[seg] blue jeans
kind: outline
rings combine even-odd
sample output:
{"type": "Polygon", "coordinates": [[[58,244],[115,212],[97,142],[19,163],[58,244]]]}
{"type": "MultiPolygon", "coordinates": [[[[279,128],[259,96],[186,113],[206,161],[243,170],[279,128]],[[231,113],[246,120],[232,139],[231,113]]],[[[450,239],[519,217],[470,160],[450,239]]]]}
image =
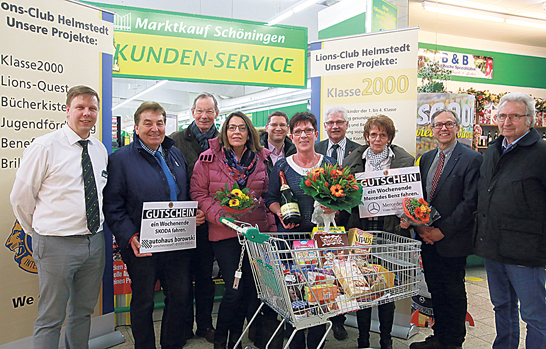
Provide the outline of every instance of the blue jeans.
{"type": "Polygon", "coordinates": [[[494,306],[497,336],[493,344],[493,349],[517,349],[519,344],[519,336],[518,299],[520,304],[521,317],[527,324],[526,349],[541,349],[546,348],[546,292],[545,288],[546,272],[544,267],[529,267],[507,264],[490,260],[485,260],[491,301],[494,306]]]}
{"type": "Polygon", "coordinates": [[[122,258],[126,265],[131,281],[132,294],[130,315],[132,332],[135,342],[135,349],[146,349],[155,348],[155,338],[153,322],[154,298],[154,287],[159,279],[165,296],[165,305],[162,318],[160,344],[163,349],[181,349],[185,345],[184,330],[184,324],[188,311],[187,303],[191,285],[189,270],[190,260],[190,251],[186,250],[154,253],[151,257],[136,257],[131,247],[121,249],[122,258]]]}
{"type": "Polygon", "coordinates": [[[94,235],[60,236],[44,236],[34,233],[32,239],[33,255],[38,271],[40,295],[38,306],[38,317],[34,326],[34,348],[58,348],[59,344],[61,327],[65,318],[68,302],[68,317],[66,325],[65,344],[66,348],[88,348],[91,320],[91,316],[99,296],[105,262],[105,249],[104,234],[100,232],[94,235]]]}

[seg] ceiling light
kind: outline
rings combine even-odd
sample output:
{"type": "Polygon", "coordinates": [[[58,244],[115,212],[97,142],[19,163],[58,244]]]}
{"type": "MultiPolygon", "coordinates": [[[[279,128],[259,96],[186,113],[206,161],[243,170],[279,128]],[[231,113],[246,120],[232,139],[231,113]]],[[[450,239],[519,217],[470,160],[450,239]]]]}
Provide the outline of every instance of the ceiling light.
{"type": "Polygon", "coordinates": [[[113,107],[112,110],[113,111],[125,105],[134,100],[151,91],[169,82],[168,80],[163,80],[159,82],[142,91],[125,100],[125,101],[113,107]]]}
{"type": "Polygon", "coordinates": [[[316,3],[317,0],[305,0],[305,1],[298,3],[296,7],[293,8],[293,12],[296,13],[297,13],[307,8],[316,3]]]}
{"type": "Polygon", "coordinates": [[[509,19],[506,19],[506,23],[511,24],[517,25],[530,27],[540,29],[546,29],[546,23],[540,23],[532,21],[525,21],[509,19]]]}
{"type": "Polygon", "coordinates": [[[490,21],[500,23],[504,22],[510,24],[530,27],[540,29],[546,29],[546,22],[541,20],[541,18],[546,19],[546,16],[520,11],[515,11],[500,7],[494,6],[486,6],[467,1],[439,0],[441,3],[437,2],[425,1],[422,4],[423,8],[428,11],[449,15],[490,21]]]}
{"type": "Polygon", "coordinates": [[[496,22],[504,22],[504,18],[496,16],[493,16],[475,12],[452,6],[447,6],[439,4],[429,2],[425,1],[423,4],[423,8],[428,11],[433,12],[456,16],[467,18],[479,19],[484,20],[496,22]]]}
{"type": "Polygon", "coordinates": [[[267,23],[268,26],[273,25],[278,23],[291,16],[295,13],[297,13],[309,7],[317,2],[319,0],[302,0],[288,8],[287,10],[274,17],[270,20],[267,23]]]}

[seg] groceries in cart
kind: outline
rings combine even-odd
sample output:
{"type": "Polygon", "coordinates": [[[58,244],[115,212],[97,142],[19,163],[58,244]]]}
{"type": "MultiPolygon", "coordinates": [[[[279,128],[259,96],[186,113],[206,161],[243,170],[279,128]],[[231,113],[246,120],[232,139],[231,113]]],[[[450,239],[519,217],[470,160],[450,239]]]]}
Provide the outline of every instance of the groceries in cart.
{"type": "Polygon", "coordinates": [[[300,232],[263,233],[243,222],[222,218],[222,222],[238,231],[248,254],[259,298],[297,329],[306,328],[327,322],[327,319],[333,316],[405,298],[409,298],[418,293],[418,262],[421,242],[412,239],[382,231],[363,231],[355,228],[348,233],[341,231],[315,232],[315,234],[300,232]]]}

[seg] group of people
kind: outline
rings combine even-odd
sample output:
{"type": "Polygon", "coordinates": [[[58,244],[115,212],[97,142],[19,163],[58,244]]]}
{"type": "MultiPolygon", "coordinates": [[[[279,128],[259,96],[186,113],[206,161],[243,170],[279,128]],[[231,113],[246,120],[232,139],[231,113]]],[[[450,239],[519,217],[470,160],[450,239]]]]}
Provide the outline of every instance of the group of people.
{"type": "MultiPolygon", "coordinates": [[[[65,343],[66,348],[88,348],[90,318],[98,298],[105,262],[103,221],[114,234],[132,281],[131,324],[136,348],[156,348],[152,318],[154,287],[159,279],[165,296],[160,342],[162,348],[182,348],[193,335],[194,319],[197,324],[196,334],[215,344],[213,349],[233,349],[242,332],[245,319],[249,320],[259,306],[249,261],[234,231],[221,224],[218,218],[229,215],[213,196],[226,185],[250,189],[258,201],[252,211],[238,218],[257,226],[264,232],[311,232],[314,200],[298,186],[308,172],[325,164],[340,164],[355,173],[413,166],[416,159],[393,141],[397,132],[393,120],[384,114],[370,117],[364,127],[365,146],[346,138],[349,121],[344,107],[332,107],[325,113],[324,126],[329,139],[317,143],[319,129],[314,114],[299,111],[290,118],[280,110],[270,114],[262,136],[243,112],[231,112],[219,131],[214,125],[220,111],[214,95],[205,92],[196,97],[191,109],[194,120],[186,129],[165,136],[166,110],[156,102],[143,102],[134,114],[135,128],[134,141],[109,155],[103,145],[90,134],[99,113],[99,95],[87,86],[76,86],[67,91],[67,123],[60,129],[38,138],[25,150],[10,198],[16,216],[25,231],[33,235],[33,255],[38,269],[40,297],[34,331],[34,348],[58,348],[61,327],[67,315],[65,343]],[[140,254],[140,230],[143,202],[197,200],[196,249],[148,254],[140,254]],[[283,172],[300,206],[301,222],[297,225],[282,221],[279,171],[283,172]],[[215,289],[211,276],[215,257],[226,286],[214,328],[211,315],[215,289]],[[193,297],[197,303],[194,317],[193,297]]],[[[465,338],[466,294],[464,282],[466,257],[473,252],[484,257],[498,332],[492,348],[518,348],[519,338],[518,308],[527,326],[526,348],[546,348],[546,238],[546,161],[546,145],[534,128],[534,99],[523,93],[509,93],[501,99],[496,119],[502,135],[492,142],[483,156],[456,141],[461,122],[454,111],[442,108],[431,115],[431,128],[439,147],[419,158],[424,198],[442,214],[432,225],[411,229],[395,216],[360,218],[358,208],[337,215],[338,224],[351,228],[386,231],[422,241],[422,259],[426,282],[432,298],[435,321],[432,337],[410,345],[410,349],[461,348],[465,338]]],[[[278,323],[275,312],[264,306],[250,337],[258,348],[263,349],[278,323]]],[[[381,349],[392,348],[392,331],[395,307],[394,302],[378,306],[381,349]]],[[[292,349],[318,349],[327,326],[321,325],[296,333],[291,344],[292,349]]],[[[359,349],[370,347],[371,307],[357,311],[359,349]]],[[[347,339],[344,314],[330,318],[336,340],[347,339]]],[[[282,347],[282,334],[273,347],[282,347]]]]}

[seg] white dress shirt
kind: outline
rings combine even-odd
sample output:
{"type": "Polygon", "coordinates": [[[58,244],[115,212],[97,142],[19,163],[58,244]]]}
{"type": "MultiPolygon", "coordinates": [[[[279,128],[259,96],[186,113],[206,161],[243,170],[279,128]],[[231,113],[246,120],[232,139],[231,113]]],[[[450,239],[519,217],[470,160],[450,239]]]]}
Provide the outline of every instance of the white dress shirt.
{"type": "Polygon", "coordinates": [[[332,142],[332,141],[333,140],[329,139],[327,151],[326,155],[332,157],[332,153],[333,151],[332,147],[336,144],[340,147],[337,150],[338,155],[337,156],[337,163],[341,166],[343,165],[343,161],[345,154],[345,150],[347,142],[347,137],[344,137],[342,140],[337,143],[332,142]]]}
{"type": "MultiPolygon", "coordinates": [[[[37,138],[25,149],[10,196],[10,200],[16,217],[27,234],[35,232],[41,235],[58,236],[65,236],[90,234],[87,225],[84,188],[81,163],[82,146],[77,142],[82,139],[66,124],[61,129],[37,138]]],[[[100,226],[98,231],[102,230],[102,224],[104,220],[102,211],[103,197],[103,190],[107,179],[106,168],[108,156],[105,146],[97,139],[89,136],[88,150],[92,163],[98,195],[100,218],[100,226]]]]}

